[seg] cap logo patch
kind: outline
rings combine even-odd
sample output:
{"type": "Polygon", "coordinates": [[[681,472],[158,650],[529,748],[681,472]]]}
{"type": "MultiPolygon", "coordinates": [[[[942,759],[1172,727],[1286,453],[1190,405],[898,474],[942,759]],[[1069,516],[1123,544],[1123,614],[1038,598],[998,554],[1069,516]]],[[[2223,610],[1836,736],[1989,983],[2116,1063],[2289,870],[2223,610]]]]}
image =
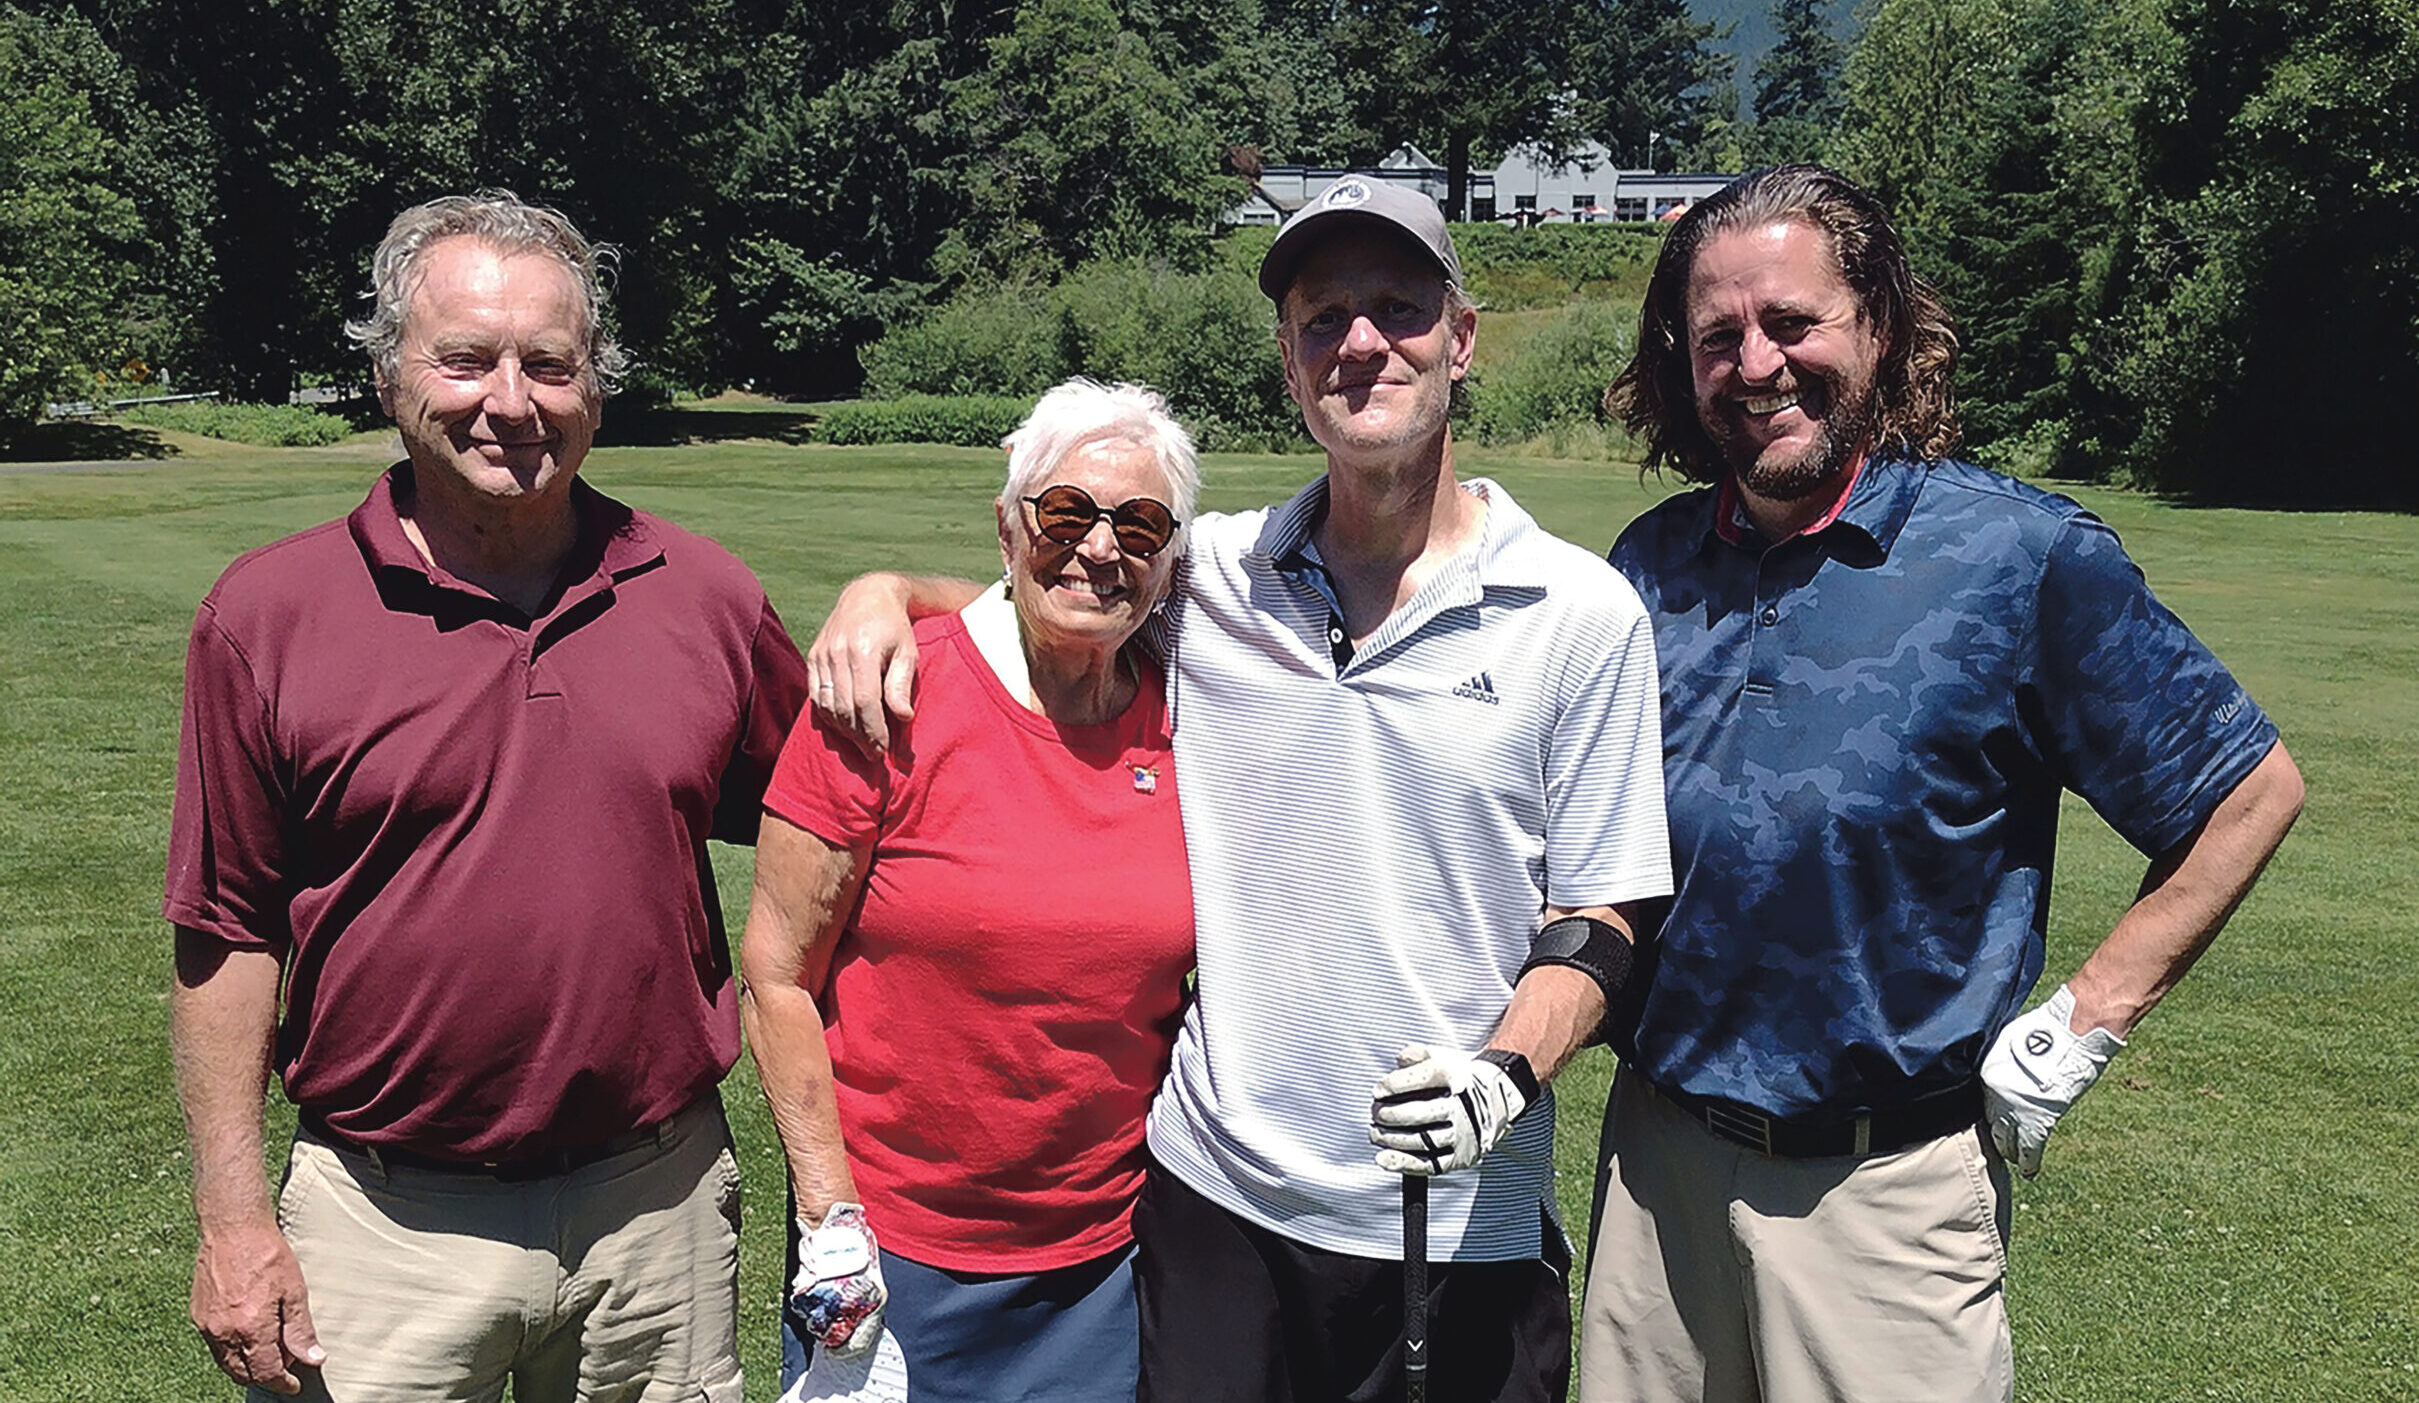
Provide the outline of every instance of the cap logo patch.
{"type": "Polygon", "coordinates": [[[1348,178],[1337,182],[1328,189],[1320,202],[1327,208],[1348,208],[1366,203],[1372,193],[1364,181],[1348,178]]]}

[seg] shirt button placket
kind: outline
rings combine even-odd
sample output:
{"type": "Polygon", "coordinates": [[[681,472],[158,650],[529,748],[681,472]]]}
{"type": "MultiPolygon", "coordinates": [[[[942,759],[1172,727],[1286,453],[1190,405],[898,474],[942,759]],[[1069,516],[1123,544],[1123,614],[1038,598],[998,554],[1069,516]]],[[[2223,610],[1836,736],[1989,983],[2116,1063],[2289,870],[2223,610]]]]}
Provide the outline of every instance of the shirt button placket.
{"type": "Polygon", "coordinates": [[[1751,693],[1769,695],[1778,674],[1778,643],[1771,635],[1779,620],[1777,593],[1783,587],[1772,579],[1769,552],[1757,570],[1754,608],[1746,686],[1751,693]]]}

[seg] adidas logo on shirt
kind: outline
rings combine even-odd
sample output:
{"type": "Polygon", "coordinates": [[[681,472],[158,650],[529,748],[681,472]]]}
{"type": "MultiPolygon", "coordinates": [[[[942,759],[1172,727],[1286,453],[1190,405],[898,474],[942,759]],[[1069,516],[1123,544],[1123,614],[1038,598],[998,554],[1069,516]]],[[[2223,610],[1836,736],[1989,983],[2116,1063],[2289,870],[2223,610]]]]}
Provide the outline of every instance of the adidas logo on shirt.
{"type": "Polygon", "coordinates": [[[1500,700],[1493,686],[1490,675],[1482,671],[1453,689],[1453,695],[1482,702],[1491,706],[1500,704],[1500,700]]]}

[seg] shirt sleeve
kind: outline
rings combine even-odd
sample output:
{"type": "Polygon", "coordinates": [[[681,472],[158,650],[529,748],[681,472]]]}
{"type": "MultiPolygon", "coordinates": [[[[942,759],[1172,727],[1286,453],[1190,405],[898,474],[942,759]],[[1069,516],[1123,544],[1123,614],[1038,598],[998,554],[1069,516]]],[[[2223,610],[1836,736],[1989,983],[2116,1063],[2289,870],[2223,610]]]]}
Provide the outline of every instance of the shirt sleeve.
{"type": "Polygon", "coordinates": [[[1547,900],[1564,909],[1665,897],[1673,890],[1663,774],[1659,686],[1652,626],[1624,580],[1606,579],[1605,588],[1619,593],[1623,607],[1588,618],[1584,633],[1565,648],[1564,705],[1548,743],[1546,759],[1546,828],[1547,900]]]}
{"type": "Polygon", "coordinates": [[[247,657],[223,629],[210,603],[198,611],[189,641],[163,914],[172,923],[204,932],[233,945],[282,951],[292,940],[285,816],[289,797],[275,753],[268,706],[247,657]]]}
{"type": "Polygon", "coordinates": [[[748,695],[744,700],[739,741],[719,785],[712,836],[726,842],[752,844],[756,838],[766,790],[786,740],[804,709],[809,686],[805,662],[768,598],[764,603],[751,645],[748,695]]]}
{"type": "Polygon", "coordinates": [[[868,759],[856,746],[808,712],[790,733],[763,797],[762,809],[840,848],[866,849],[880,838],[892,781],[888,758],[868,759]]]}
{"type": "Polygon", "coordinates": [[[2277,729],[2218,659],[2153,594],[2111,529],[2085,512],[2063,524],[2044,562],[2038,613],[2035,687],[2044,751],[2061,778],[2138,850],[2154,857],[2190,834],[2275,745],[2277,729]]]}

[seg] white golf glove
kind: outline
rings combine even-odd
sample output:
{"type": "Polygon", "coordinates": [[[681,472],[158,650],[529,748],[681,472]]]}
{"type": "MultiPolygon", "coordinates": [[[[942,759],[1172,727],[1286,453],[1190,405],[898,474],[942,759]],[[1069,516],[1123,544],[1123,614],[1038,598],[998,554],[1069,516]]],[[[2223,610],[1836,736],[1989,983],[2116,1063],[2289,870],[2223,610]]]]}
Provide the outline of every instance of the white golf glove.
{"type": "Polygon", "coordinates": [[[875,1240],[861,1205],[841,1201],[832,1205],[820,1226],[811,1228],[801,1219],[800,1263],[790,1291],[790,1308],[809,1333],[825,1348],[838,1358],[856,1355],[871,1347],[880,1337],[887,1292],[881,1272],[875,1240]]]}
{"type": "Polygon", "coordinates": [[[1437,1175],[1477,1164],[1529,1104],[1529,1098],[1503,1068],[1470,1054],[1431,1050],[1415,1043],[1398,1053],[1398,1069],[1382,1078],[1374,1088],[1369,1140],[1380,1149],[1374,1158],[1379,1167],[1393,1173],[1437,1175]]]}
{"type": "Polygon", "coordinates": [[[2029,1179],[2038,1174],[2046,1141],[2058,1120],[2095,1082],[2124,1042],[2106,1029],[2096,1027],[2079,1036],[2070,1029],[2075,1001],[2070,989],[2062,984],[2048,1001],[2009,1022],[1985,1057],[1981,1070],[1986,1121],[1998,1151],[2029,1179]]]}

